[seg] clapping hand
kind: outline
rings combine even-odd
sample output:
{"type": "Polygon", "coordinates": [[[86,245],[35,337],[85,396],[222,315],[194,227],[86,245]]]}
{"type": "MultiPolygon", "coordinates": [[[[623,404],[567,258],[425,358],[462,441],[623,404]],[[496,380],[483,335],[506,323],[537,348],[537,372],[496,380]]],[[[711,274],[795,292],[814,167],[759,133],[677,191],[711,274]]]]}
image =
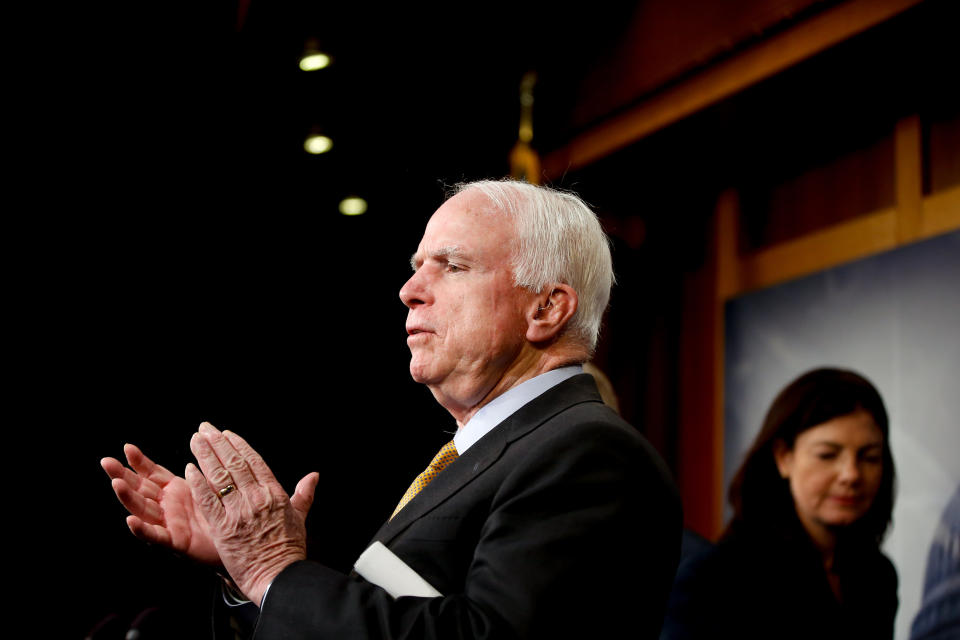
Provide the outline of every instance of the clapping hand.
{"type": "Polygon", "coordinates": [[[191,439],[190,446],[199,466],[188,464],[183,479],[151,461],[131,444],[124,447],[131,470],[112,458],[105,458],[101,464],[112,480],[113,489],[130,514],[126,521],[133,533],[144,541],[163,545],[203,563],[222,566],[249,600],[259,605],[267,586],[288,565],[306,557],[305,519],[312,502],[319,475],[311,472],[299,482],[292,497],[288,497],[260,456],[240,437],[228,431],[221,432],[208,423],[203,423],[191,439]]]}
{"type": "Polygon", "coordinates": [[[119,500],[130,513],[126,519],[127,525],[135,536],[149,543],[161,545],[204,564],[218,566],[222,564],[211,537],[208,524],[194,501],[186,481],[150,459],[136,445],[126,444],[123,450],[130,468],[114,458],[108,457],[101,459],[101,465],[111,479],[111,485],[119,500]]]}

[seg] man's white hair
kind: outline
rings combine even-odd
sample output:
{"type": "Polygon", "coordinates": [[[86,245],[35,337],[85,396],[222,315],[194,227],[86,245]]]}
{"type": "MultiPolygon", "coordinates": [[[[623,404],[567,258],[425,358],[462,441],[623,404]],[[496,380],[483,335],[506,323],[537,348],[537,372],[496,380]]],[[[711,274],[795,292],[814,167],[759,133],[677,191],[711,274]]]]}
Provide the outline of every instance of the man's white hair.
{"type": "Polygon", "coordinates": [[[578,294],[578,307],[568,326],[571,336],[592,354],[598,341],[602,319],[608,304],[610,291],[615,281],[609,241],[595,213],[576,194],[509,179],[476,181],[457,185],[456,192],[477,191],[485,195],[497,209],[511,217],[515,221],[516,241],[512,249],[512,264],[515,284],[538,294],[553,282],[570,285],[578,294]]]}

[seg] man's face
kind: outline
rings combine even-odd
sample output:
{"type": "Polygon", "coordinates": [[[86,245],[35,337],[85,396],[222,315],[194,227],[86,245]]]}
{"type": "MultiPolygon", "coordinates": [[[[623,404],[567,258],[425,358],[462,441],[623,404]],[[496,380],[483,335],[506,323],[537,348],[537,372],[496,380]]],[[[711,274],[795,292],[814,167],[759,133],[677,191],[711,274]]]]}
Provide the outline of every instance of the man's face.
{"type": "Polygon", "coordinates": [[[535,299],[529,291],[514,286],[510,263],[513,225],[509,218],[493,210],[484,195],[467,191],[448,199],[431,218],[412,262],[415,272],[400,290],[400,297],[409,310],[406,325],[411,353],[410,371],[414,380],[429,386],[439,401],[456,415],[455,408],[466,409],[478,404],[520,358],[526,344],[524,310],[535,299]]]}

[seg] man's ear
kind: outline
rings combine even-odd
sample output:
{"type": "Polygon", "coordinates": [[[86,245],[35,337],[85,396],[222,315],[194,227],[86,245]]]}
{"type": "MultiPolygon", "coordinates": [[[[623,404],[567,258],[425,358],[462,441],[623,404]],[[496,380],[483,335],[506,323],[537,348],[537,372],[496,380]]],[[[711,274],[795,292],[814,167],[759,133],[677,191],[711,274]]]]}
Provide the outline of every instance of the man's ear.
{"type": "Polygon", "coordinates": [[[576,292],[570,285],[560,283],[550,285],[540,294],[536,295],[528,311],[527,318],[528,326],[526,336],[527,340],[534,343],[540,343],[553,340],[561,334],[578,307],[578,297],[576,292]]]}

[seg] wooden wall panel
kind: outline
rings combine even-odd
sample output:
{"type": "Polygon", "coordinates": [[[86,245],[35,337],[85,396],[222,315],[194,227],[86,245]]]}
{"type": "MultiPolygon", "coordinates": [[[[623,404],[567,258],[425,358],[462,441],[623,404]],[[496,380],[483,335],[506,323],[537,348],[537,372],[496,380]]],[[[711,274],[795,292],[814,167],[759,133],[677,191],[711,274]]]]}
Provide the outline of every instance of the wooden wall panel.
{"type": "Polygon", "coordinates": [[[921,0],[848,0],[796,25],[773,38],[762,41],[747,50],[708,68],[687,80],[655,94],[637,105],[592,127],[563,146],[546,154],[543,163],[543,169],[548,181],[558,179],[567,172],[584,166],[650,134],[693,114],[876,25],[881,23],[917,4],[921,0]]]}

